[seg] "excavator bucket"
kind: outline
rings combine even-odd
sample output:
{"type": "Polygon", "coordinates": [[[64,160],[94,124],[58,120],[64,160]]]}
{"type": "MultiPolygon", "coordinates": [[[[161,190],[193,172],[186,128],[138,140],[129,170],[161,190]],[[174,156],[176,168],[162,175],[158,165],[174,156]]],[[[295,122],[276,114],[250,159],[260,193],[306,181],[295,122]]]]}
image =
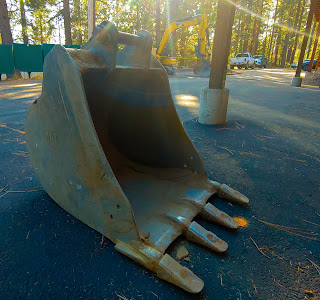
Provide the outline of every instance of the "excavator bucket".
{"type": "Polygon", "coordinates": [[[214,194],[221,198],[240,204],[248,204],[248,198],[226,185],[211,181],[207,178],[201,157],[187,135],[177,115],[171,94],[167,75],[160,63],[151,54],[152,38],[147,32],[140,32],[137,36],[118,32],[111,22],[97,31],[95,35],[81,50],[67,49],[57,44],[45,59],[43,84],[41,96],[35,100],[28,113],[26,124],[26,138],[31,161],[41,183],[52,199],[68,212],[114,242],[117,250],[155,273],[159,277],[192,293],[200,292],[205,284],[191,270],[182,266],[167,253],[166,249],[178,236],[183,235],[189,240],[198,243],[218,252],[226,251],[227,243],[192,220],[199,214],[209,220],[233,229],[237,229],[237,222],[231,217],[220,211],[207,201],[214,194]],[[128,45],[118,52],[118,43],[128,45]]]}

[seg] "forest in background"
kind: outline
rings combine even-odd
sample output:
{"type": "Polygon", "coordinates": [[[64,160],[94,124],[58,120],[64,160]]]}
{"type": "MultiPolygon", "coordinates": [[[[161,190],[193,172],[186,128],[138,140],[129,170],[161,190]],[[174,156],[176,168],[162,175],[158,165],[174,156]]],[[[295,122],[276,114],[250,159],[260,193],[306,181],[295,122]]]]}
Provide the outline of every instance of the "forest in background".
{"type": "MultiPolygon", "coordinates": [[[[238,0],[233,27],[230,55],[240,52],[247,52],[267,56],[271,66],[285,67],[297,62],[308,12],[310,5],[310,0],[238,0]]],[[[35,44],[52,43],[58,41],[63,44],[86,44],[88,33],[87,0],[65,0],[61,1],[53,0],[0,0],[0,22],[4,22],[6,15],[10,18],[10,32],[3,32],[6,24],[1,24],[1,35],[3,44],[9,44],[13,42],[35,44]]],[[[118,30],[131,33],[137,33],[140,29],[148,30],[154,36],[154,46],[157,46],[156,36],[162,36],[168,24],[174,21],[203,13],[207,13],[210,33],[210,45],[212,45],[216,18],[217,0],[127,0],[95,0],[96,16],[96,26],[105,20],[110,20],[117,26],[118,30]]],[[[173,35],[171,43],[180,65],[190,65],[195,56],[194,46],[197,42],[198,27],[194,26],[177,30],[173,35]]],[[[310,58],[315,33],[316,24],[314,20],[305,58],[310,58]]]]}

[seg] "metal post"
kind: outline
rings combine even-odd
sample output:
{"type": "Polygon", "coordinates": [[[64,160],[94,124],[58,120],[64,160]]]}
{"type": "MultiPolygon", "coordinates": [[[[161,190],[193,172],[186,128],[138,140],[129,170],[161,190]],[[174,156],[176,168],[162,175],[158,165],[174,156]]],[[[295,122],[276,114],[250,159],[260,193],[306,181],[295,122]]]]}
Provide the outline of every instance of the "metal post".
{"type": "Polygon", "coordinates": [[[225,83],[227,70],[227,66],[230,48],[232,29],[235,11],[235,6],[229,2],[224,0],[219,0],[218,2],[216,26],[214,38],[211,69],[209,85],[209,89],[222,89],[225,87],[225,83]]]}
{"type": "Polygon", "coordinates": [[[92,33],[95,27],[95,0],[88,0],[88,38],[89,40],[92,36],[92,33]]]}

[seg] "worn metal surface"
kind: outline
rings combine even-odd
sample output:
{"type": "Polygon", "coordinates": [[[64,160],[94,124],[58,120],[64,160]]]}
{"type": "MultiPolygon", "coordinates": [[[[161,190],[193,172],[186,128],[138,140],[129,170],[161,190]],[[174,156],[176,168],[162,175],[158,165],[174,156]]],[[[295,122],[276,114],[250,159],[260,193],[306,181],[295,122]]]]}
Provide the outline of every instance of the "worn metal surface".
{"type": "Polygon", "coordinates": [[[51,197],[67,211],[114,242],[117,250],[133,259],[154,272],[160,277],[192,293],[200,292],[204,283],[192,271],[182,266],[165,252],[169,245],[182,233],[187,238],[219,252],[227,250],[227,243],[192,220],[198,213],[205,218],[234,229],[238,224],[229,216],[206,202],[216,192],[219,197],[242,204],[248,204],[247,198],[229,187],[207,179],[201,158],[185,132],[175,110],[166,73],[156,59],[149,56],[150,40],[146,32],[141,36],[129,36],[131,49],[125,48],[118,54],[122,59],[122,65],[116,65],[117,43],[128,36],[119,34],[113,24],[109,23],[97,33],[82,50],[68,50],[58,45],[46,56],[42,93],[29,110],[26,123],[26,137],[32,163],[41,183],[51,197]],[[148,51],[139,67],[137,57],[144,51],[148,51]],[[134,63],[124,57],[128,54],[134,63]]]}

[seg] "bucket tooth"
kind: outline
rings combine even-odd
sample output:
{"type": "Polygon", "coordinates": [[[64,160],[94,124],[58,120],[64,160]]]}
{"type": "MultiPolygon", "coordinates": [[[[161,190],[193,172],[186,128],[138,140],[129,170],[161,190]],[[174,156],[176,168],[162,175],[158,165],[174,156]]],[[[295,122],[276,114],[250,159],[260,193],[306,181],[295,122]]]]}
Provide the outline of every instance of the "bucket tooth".
{"type": "Polygon", "coordinates": [[[210,203],[207,203],[205,207],[203,209],[200,214],[203,218],[227,227],[231,229],[236,229],[238,228],[238,224],[232,217],[218,209],[210,203]]]}
{"type": "Polygon", "coordinates": [[[159,260],[154,253],[155,251],[157,255],[157,250],[150,247],[144,247],[138,244],[136,245],[132,245],[119,241],[117,241],[115,248],[116,250],[132,259],[145,267],[150,270],[156,273],[158,277],[175,285],[191,293],[199,293],[203,288],[204,284],[202,280],[198,277],[189,269],[181,265],[168,254],[163,255],[159,260]]]}
{"type": "Polygon", "coordinates": [[[249,199],[245,196],[244,195],[225,184],[221,184],[217,182],[213,181],[210,181],[211,184],[216,188],[218,196],[219,197],[226,200],[239,204],[243,205],[247,205],[249,203],[249,199]]]}
{"type": "Polygon", "coordinates": [[[187,239],[187,240],[195,242],[207,247],[217,252],[224,252],[228,249],[228,244],[224,241],[211,232],[209,231],[208,231],[199,224],[197,222],[193,221],[186,231],[185,235],[187,239]]]}
{"type": "Polygon", "coordinates": [[[189,292],[194,293],[199,293],[203,288],[204,284],[202,280],[197,276],[189,269],[181,265],[169,255],[165,254],[162,258],[159,263],[159,267],[157,271],[157,275],[158,277],[174,284],[180,287],[189,292]]]}

